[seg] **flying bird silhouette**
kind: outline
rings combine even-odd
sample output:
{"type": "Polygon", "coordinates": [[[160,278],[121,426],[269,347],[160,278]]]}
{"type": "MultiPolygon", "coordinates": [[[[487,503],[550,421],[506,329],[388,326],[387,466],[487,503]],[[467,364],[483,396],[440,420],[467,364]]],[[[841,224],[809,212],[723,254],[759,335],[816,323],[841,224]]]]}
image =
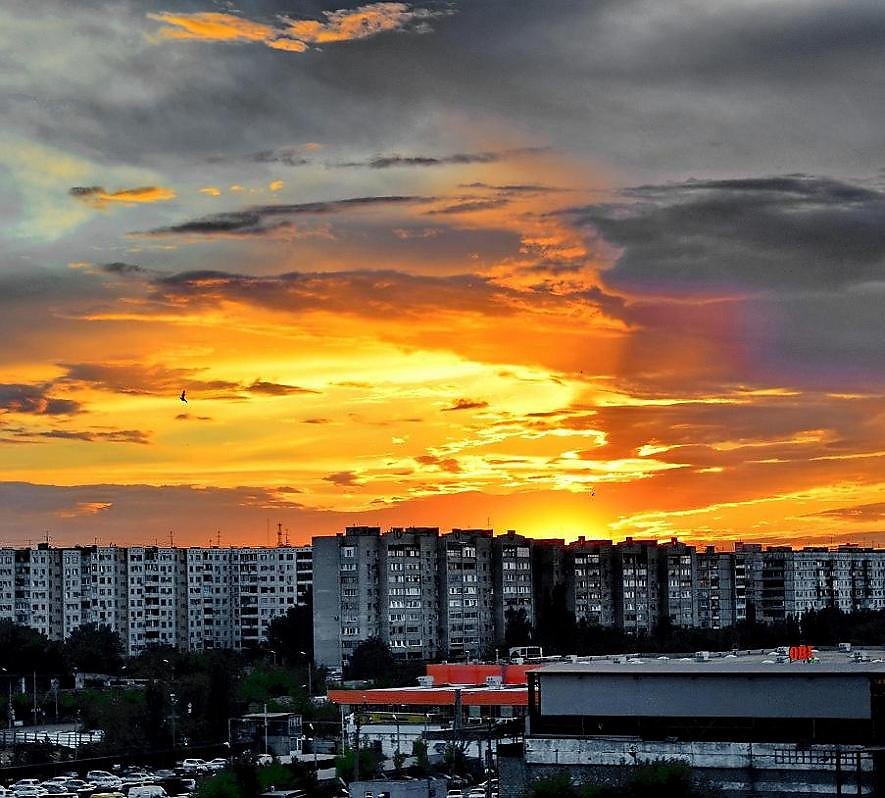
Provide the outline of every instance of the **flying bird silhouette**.
{"type": "Polygon", "coordinates": [[[186,390],[182,390],[180,397],[180,401],[185,402],[183,403],[188,403],[186,397],[186,390]]]}

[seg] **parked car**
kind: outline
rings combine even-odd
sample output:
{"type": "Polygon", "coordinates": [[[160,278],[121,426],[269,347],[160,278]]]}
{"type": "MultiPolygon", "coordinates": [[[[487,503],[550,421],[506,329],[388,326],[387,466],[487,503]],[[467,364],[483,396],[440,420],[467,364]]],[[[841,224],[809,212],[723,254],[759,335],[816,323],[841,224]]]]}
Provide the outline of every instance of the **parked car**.
{"type": "Polygon", "coordinates": [[[167,792],[161,785],[150,785],[136,786],[129,789],[128,798],[167,798],[167,792]]]}
{"type": "Polygon", "coordinates": [[[42,786],[47,796],[71,796],[71,798],[76,798],[75,794],[71,793],[63,784],[56,782],[45,782],[42,786]]]}
{"type": "Polygon", "coordinates": [[[26,785],[15,787],[12,791],[16,798],[42,798],[47,794],[45,788],[38,785],[26,785]]]}
{"type": "Polygon", "coordinates": [[[94,791],[96,785],[90,782],[77,778],[72,778],[67,780],[64,784],[65,787],[69,792],[78,793],[89,791],[94,791]]]}
{"type": "Polygon", "coordinates": [[[33,778],[23,778],[13,783],[9,786],[10,791],[15,791],[20,788],[31,787],[39,787],[41,784],[40,780],[33,778]]]}
{"type": "Polygon", "coordinates": [[[201,774],[207,772],[208,768],[205,760],[198,758],[187,758],[182,761],[179,766],[183,771],[201,774]]]}
{"type": "Polygon", "coordinates": [[[209,770],[215,772],[223,770],[228,766],[228,760],[224,758],[214,758],[206,763],[209,770]]]}
{"type": "Polygon", "coordinates": [[[261,766],[265,766],[273,764],[273,757],[269,754],[259,754],[256,758],[256,763],[261,766]]]}

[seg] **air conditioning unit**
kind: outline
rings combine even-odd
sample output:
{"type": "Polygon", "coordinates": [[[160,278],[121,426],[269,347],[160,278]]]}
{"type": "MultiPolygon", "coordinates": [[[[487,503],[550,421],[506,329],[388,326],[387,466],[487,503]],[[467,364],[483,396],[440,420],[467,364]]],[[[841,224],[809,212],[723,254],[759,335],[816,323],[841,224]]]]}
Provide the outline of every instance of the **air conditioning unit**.
{"type": "Polygon", "coordinates": [[[626,664],[628,657],[625,655],[617,655],[612,658],[612,662],[615,664],[626,664]]]}
{"type": "Polygon", "coordinates": [[[567,659],[570,663],[577,663],[578,661],[578,656],[576,655],[569,655],[568,654],[567,659]]]}
{"type": "Polygon", "coordinates": [[[501,689],[503,682],[503,678],[500,676],[486,676],[485,681],[486,687],[493,689],[501,689]]]}
{"type": "Polygon", "coordinates": [[[777,652],[775,660],[777,664],[785,664],[790,662],[789,654],[782,653],[779,651],[777,652]]]}
{"type": "Polygon", "coordinates": [[[431,674],[417,677],[418,686],[424,688],[429,688],[433,687],[434,683],[434,678],[431,674]]]}
{"type": "Polygon", "coordinates": [[[702,662],[710,660],[710,651],[699,651],[695,653],[695,661],[702,662]]]}
{"type": "Polygon", "coordinates": [[[789,656],[789,647],[785,646],[779,646],[776,648],[776,652],[778,655],[782,655],[789,656]]]}
{"type": "Polygon", "coordinates": [[[851,652],[852,648],[852,644],[849,642],[843,642],[838,644],[838,651],[846,653],[851,652]]]}

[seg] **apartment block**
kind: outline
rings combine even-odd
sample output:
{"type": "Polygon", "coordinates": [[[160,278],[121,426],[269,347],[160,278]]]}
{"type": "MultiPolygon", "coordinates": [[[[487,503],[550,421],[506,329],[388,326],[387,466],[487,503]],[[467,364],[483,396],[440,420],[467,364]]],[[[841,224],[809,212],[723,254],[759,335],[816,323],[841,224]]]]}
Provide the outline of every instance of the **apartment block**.
{"type": "Polygon", "coordinates": [[[494,604],[495,612],[496,644],[502,644],[505,640],[508,617],[513,613],[524,612],[527,623],[534,627],[536,620],[533,586],[533,575],[532,540],[509,529],[506,534],[492,538],[492,579],[495,598],[494,604]]]}
{"type": "Polygon", "coordinates": [[[239,599],[235,603],[233,630],[234,648],[257,647],[266,637],[269,625],[274,618],[286,614],[289,608],[304,602],[312,581],[307,578],[309,571],[304,567],[312,562],[310,547],[282,547],[241,548],[233,550],[235,563],[232,587],[239,599]]]}
{"type": "Polygon", "coordinates": [[[496,643],[496,634],[494,588],[492,569],[492,543],[493,531],[489,529],[454,529],[439,539],[439,566],[441,613],[440,646],[450,659],[468,658],[478,659],[496,643]]]}
{"type": "Polygon", "coordinates": [[[609,627],[616,624],[615,597],[615,547],[611,540],[588,540],[581,536],[566,548],[566,606],[578,621],[583,620],[591,624],[609,627]]]}
{"type": "Polygon", "coordinates": [[[15,621],[15,569],[16,553],[14,549],[3,547],[0,551],[0,620],[8,620],[15,621]]]}
{"type": "MultiPolygon", "coordinates": [[[[350,658],[357,645],[366,638],[382,635],[381,613],[382,607],[380,570],[381,548],[380,527],[347,527],[343,534],[313,538],[314,618],[314,656],[318,665],[337,667],[350,658]]],[[[387,600],[382,609],[387,613],[387,600]]]]}
{"type": "Polygon", "coordinates": [[[387,641],[394,653],[409,659],[428,659],[436,657],[440,650],[439,636],[440,616],[439,575],[437,556],[439,528],[411,528],[393,528],[381,538],[379,569],[381,588],[379,596],[386,597],[386,609],[380,611],[381,637],[387,641]]]}
{"type": "Polygon", "coordinates": [[[675,627],[694,627],[698,625],[698,593],[697,552],[695,548],[674,539],[658,547],[658,553],[660,597],[660,616],[675,627]]]}
{"type": "Polygon", "coordinates": [[[717,551],[714,547],[708,546],[702,551],[698,551],[696,557],[696,594],[697,626],[701,628],[716,630],[735,625],[735,606],[736,602],[734,589],[735,557],[734,553],[717,551]]]}
{"type": "Polygon", "coordinates": [[[127,649],[130,654],[138,654],[148,648],[159,646],[185,647],[187,636],[187,601],[185,563],[184,551],[173,548],[143,547],[132,547],[127,550],[127,582],[128,602],[127,649]]]}
{"type": "Polygon", "coordinates": [[[615,624],[629,634],[650,633],[656,627],[659,616],[659,552],[657,540],[635,540],[629,537],[616,547],[614,591],[615,607],[615,624]]]}

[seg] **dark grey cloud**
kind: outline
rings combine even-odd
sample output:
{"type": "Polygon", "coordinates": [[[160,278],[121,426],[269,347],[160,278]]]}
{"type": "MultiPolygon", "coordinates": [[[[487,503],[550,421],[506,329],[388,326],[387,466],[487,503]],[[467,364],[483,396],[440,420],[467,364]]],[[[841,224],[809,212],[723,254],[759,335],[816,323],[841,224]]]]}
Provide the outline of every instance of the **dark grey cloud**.
{"type": "Polygon", "coordinates": [[[355,161],[331,164],[340,167],[366,167],[374,169],[386,169],[396,167],[427,167],[453,165],[486,164],[539,153],[546,151],[547,147],[525,147],[506,150],[468,153],[458,153],[443,155],[394,155],[378,156],[362,161],[355,161]]]}
{"type": "Polygon", "coordinates": [[[629,189],[627,202],[590,206],[570,212],[576,223],[592,227],[622,252],[607,277],[617,283],[639,283],[648,288],[678,285],[702,289],[712,285],[740,288],[832,287],[856,284],[885,277],[885,193],[854,183],[804,175],[722,180],[699,180],[629,189]]]}
{"type": "Polygon", "coordinates": [[[505,198],[498,198],[496,199],[467,200],[450,204],[441,208],[433,209],[426,212],[426,215],[449,215],[478,212],[502,207],[508,204],[509,200],[505,198]]]}
{"type": "Polygon", "coordinates": [[[71,415],[81,412],[82,408],[80,403],[72,400],[56,398],[50,395],[52,388],[51,384],[0,384],[0,413],[13,413],[54,416],[59,415],[71,415]]]}
{"type": "MultiPolygon", "coordinates": [[[[211,306],[230,301],[294,313],[317,310],[373,318],[381,314],[393,318],[426,318],[444,308],[449,312],[479,313],[491,316],[509,316],[526,310],[555,311],[562,308],[563,297],[548,288],[543,282],[533,289],[519,291],[496,284],[487,278],[473,274],[443,276],[411,274],[392,270],[359,270],[328,272],[295,272],[261,276],[207,270],[183,272],[157,278],[151,283],[154,302],[179,308],[184,305],[211,306]]],[[[581,304],[616,314],[621,313],[623,300],[596,289],[569,294],[568,301],[576,306],[581,304]]]]}
{"type": "Polygon", "coordinates": [[[272,204],[249,207],[243,210],[210,215],[175,225],[134,233],[133,236],[148,236],[197,235],[201,236],[224,235],[237,235],[244,236],[265,234],[290,226],[292,219],[301,216],[329,215],[366,207],[392,206],[428,202],[431,198],[412,196],[370,196],[329,201],[292,204],[272,204]]]}
{"type": "Polygon", "coordinates": [[[150,271],[139,265],[123,262],[111,262],[107,263],[99,264],[99,268],[106,273],[122,275],[139,274],[150,271]]]}

